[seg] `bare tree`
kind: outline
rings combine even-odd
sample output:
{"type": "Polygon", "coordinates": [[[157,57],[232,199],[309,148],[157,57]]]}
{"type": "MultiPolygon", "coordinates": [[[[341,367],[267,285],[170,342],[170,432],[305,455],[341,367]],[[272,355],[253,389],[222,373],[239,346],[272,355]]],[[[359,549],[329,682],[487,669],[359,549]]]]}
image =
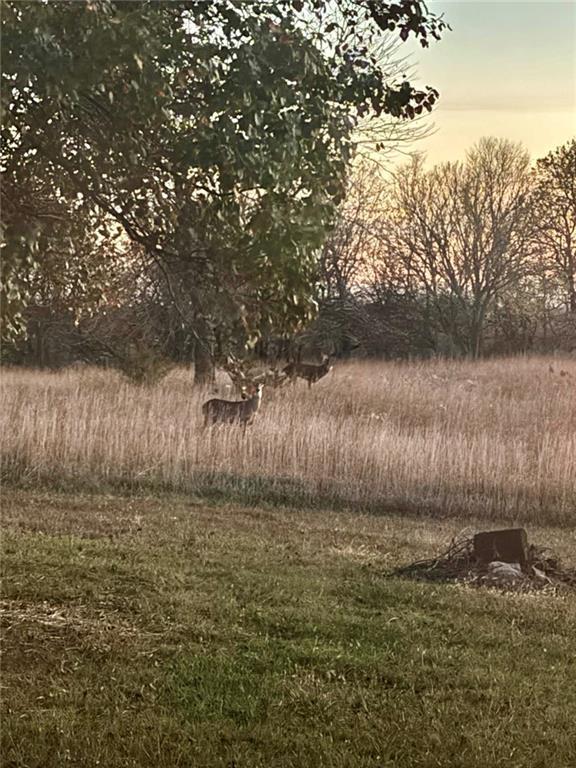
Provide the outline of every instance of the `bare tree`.
{"type": "Polygon", "coordinates": [[[545,262],[559,278],[563,287],[565,304],[571,313],[576,313],[576,138],[551,152],[544,158],[537,161],[535,176],[535,186],[533,196],[535,216],[535,240],[542,250],[545,262]]]}
{"type": "Polygon", "coordinates": [[[371,264],[379,247],[379,224],[385,205],[385,198],[387,193],[386,182],[378,166],[371,161],[362,161],[357,166],[349,184],[346,199],[339,211],[338,223],[331,236],[325,244],[320,263],[322,280],[328,299],[345,299],[350,297],[354,290],[365,281],[367,265],[371,264]]]}
{"type": "Polygon", "coordinates": [[[346,198],[340,209],[337,225],[324,246],[320,260],[320,276],[324,293],[319,316],[308,332],[308,346],[345,353],[360,345],[367,351],[373,350],[377,331],[366,307],[365,296],[365,287],[369,277],[369,266],[375,261],[379,247],[378,232],[380,219],[385,205],[386,181],[379,165],[371,160],[362,159],[357,164],[349,183],[346,198]]]}
{"type": "Polygon", "coordinates": [[[529,256],[529,196],[530,174],[529,157],[523,148],[506,140],[483,138],[468,154],[465,163],[445,163],[427,171],[420,157],[399,171],[391,190],[390,209],[387,222],[381,233],[383,258],[399,257],[403,263],[406,283],[424,295],[431,314],[460,349],[476,357],[481,354],[487,313],[499,292],[507,288],[523,273],[529,256]]]}

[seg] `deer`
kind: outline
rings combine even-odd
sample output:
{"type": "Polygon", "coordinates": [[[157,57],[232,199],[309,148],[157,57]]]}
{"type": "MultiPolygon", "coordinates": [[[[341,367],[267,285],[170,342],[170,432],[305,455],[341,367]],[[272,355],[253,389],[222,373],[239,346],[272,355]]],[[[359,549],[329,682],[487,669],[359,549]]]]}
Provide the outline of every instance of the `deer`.
{"type": "Polygon", "coordinates": [[[318,364],[303,363],[294,361],[284,367],[283,372],[294,383],[297,378],[305,379],[308,383],[308,388],[329,373],[333,367],[330,363],[330,357],[324,354],[322,357],[322,362],[318,364]]]}
{"type": "Polygon", "coordinates": [[[246,393],[241,401],[231,401],[219,399],[212,399],[204,403],[202,407],[202,411],[204,415],[204,427],[218,423],[231,424],[242,424],[244,433],[247,426],[253,422],[254,418],[260,407],[262,396],[263,384],[259,383],[253,387],[250,394],[246,393]]]}

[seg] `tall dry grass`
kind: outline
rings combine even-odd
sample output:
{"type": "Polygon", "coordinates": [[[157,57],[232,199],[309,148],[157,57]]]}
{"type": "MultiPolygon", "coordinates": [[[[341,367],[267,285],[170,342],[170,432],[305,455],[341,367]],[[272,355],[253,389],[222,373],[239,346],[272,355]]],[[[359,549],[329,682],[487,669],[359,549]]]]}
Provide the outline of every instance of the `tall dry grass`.
{"type": "Polygon", "coordinates": [[[1,421],[4,481],[34,484],[45,482],[100,487],[109,484],[199,492],[218,491],[293,502],[357,505],[376,510],[397,509],[568,525],[576,523],[576,361],[516,358],[481,362],[369,363],[338,364],[333,372],[309,390],[303,382],[285,390],[265,390],[261,412],[245,436],[235,426],[202,430],[201,404],[210,394],[193,390],[191,371],[176,370],[154,389],[137,388],[110,371],[92,370],[51,373],[17,370],[3,370],[1,421]]]}

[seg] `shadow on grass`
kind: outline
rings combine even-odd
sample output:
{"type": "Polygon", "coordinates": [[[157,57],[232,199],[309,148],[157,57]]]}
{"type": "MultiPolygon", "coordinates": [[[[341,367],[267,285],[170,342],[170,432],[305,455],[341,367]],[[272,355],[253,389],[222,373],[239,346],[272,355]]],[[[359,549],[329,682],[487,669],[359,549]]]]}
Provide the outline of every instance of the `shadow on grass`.
{"type": "Polygon", "coordinates": [[[322,486],[310,487],[306,482],[286,477],[243,476],[222,472],[195,472],[188,480],[176,482],[159,478],[136,478],[132,476],[107,478],[68,474],[57,476],[34,472],[26,468],[17,468],[12,461],[8,468],[5,464],[0,477],[0,482],[6,487],[23,490],[43,490],[70,493],[111,493],[129,496],[143,494],[189,495],[204,503],[218,505],[228,503],[247,505],[358,512],[369,514],[394,514],[413,516],[432,516],[439,519],[459,516],[459,512],[449,512],[436,503],[407,504],[405,500],[390,498],[380,500],[351,498],[346,492],[328,481],[322,486]]]}
{"type": "MultiPolygon", "coordinates": [[[[330,480],[315,482],[312,487],[307,481],[286,477],[247,476],[224,472],[195,471],[185,480],[177,480],[129,475],[106,477],[92,477],[65,471],[59,476],[36,471],[11,458],[3,464],[0,480],[5,486],[17,489],[36,490],[42,489],[61,492],[112,493],[131,496],[140,494],[171,495],[188,495],[196,498],[199,502],[218,505],[228,503],[250,506],[290,507],[296,509],[347,511],[375,515],[397,515],[413,517],[431,517],[437,519],[480,519],[504,522],[542,524],[549,526],[568,527],[573,525],[572,515],[559,511],[555,513],[552,499],[544,515],[541,500],[533,508],[527,504],[523,509],[492,510],[487,500],[485,507],[480,499],[474,497],[472,506],[444,505],[440,501],[426,500],[407,501],[405,497],[358,498],[357,489],[344,488],[330,480]]],[[[467,498],[466,489],[454,488],[454,498],[467,498]]],[[[421,495],[426,496],[426,488],[421,495]]]]}

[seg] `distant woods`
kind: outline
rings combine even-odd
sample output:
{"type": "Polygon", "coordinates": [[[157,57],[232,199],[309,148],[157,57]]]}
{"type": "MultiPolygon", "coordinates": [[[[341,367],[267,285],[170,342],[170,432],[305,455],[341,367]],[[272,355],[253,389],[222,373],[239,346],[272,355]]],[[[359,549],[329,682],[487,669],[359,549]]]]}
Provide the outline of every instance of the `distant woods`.
{"type": "Polygon", "coordinates": [[[571,140],[531,166],[528,155],[521,146],[502,139],[484,138],[469,151],[464,162],[445,163],[428,169],[420,157],[400,168],[391,181],[384,177],[377,166],[366,163],[357,167],[335,230],[325,245],[321,261],[325,294],[321,312],[313,327],[315,333],[327,339],[333,337],[341,350],[360,348],[368,355],[399,356],[440,355],[477,357],[487,354],[576,349],[576,140],[571,140]]]}

